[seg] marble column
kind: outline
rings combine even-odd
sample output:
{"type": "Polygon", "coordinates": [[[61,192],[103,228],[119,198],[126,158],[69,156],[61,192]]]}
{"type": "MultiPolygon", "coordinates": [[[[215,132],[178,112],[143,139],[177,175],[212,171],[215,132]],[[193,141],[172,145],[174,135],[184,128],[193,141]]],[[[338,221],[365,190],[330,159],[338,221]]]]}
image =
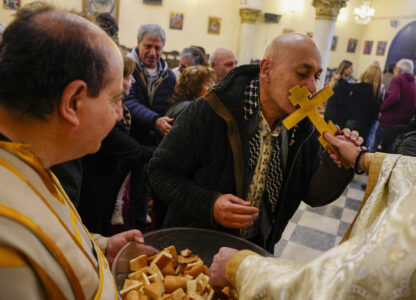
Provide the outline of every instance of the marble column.
{"type": "Polygon", "coordinates": [[[323,71],[321,75],[321,79],[319,84],[318,89],[322,88],[325,82],[326,71],[328,66],[329,58],[331,50],[331,45],[335,27],[337,17],[341,8],[345,7],[348,0],[313,0],[312,4],[316,9],[316,16],[313,39],[317,44],[321,52],[322,56],[322,65],[323,71]]]}
{"type": "Polygon", "coordinates": [[[259,6],[251,7],[247,7],[247,5],[243,5],[240,9],[241,24],[239,37],[237,54],[238,60],[239,65],[245,64],[249,64],[252,57],[252,51],[254,43],[255,32],[256,28],[256,21],[259,14],[261,10],[259,6]]]}

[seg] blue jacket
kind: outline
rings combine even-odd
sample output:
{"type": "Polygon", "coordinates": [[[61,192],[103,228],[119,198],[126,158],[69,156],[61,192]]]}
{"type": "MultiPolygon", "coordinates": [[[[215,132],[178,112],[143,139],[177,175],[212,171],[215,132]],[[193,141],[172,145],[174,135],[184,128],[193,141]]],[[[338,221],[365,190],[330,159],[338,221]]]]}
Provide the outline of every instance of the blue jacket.
{"type": "Polygon", "coordinates": [[[147,81],[143,72],[140,70],[137,62],[138,50],[134,49],[136,58],[131,56],[136,62],[136,67],[133,73],[133,76],[136,82],[132,86],[130,90],[130,94],[125,98],[124,103],[128,108],[132,116],[132,124],[135,124],[130,133],[140,142],[148,144],[150,135],[154,134],[154,122],[160,117],[164,116],[169,106],[168,98],[172,95],[176,82],[176,78],[173,72],[167,68],[167,63],[162,59],[159,60],[163,71],[155,87],[156,90],[154,94],[153,101],[151,101],[147,90],[147,81]]]}

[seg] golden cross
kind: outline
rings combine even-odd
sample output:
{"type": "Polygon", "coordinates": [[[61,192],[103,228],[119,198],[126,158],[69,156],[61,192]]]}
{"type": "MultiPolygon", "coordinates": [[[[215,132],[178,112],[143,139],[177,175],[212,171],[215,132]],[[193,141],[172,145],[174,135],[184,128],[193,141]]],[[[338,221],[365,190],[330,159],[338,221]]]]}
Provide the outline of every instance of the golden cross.
{"type": "MultiPolygon", "coordinates": [[[[291,95],[289,97],[290,102],[295,106],[300,106],[297,110],[287,117],[282,121],[283,125],[289,130],[306,117],[308,117],[320,134],[318,140],[325,149],[328,145],[332,151],[336,153],[339,158],[341,158],[338,149],[329,144],[325,140],[322,133],[327,132],[335,136],[337,129],[331,120],[327,124],[317,110],[318,107],[335,93],[332,90],[329,86],[325,87],[310,99],[309,100],[310,91],[304,86],[301,87],[297,85],[289,91],[291,95]]],[[[341,159],[342,164],[347,170],[350,166],[345,160],[341,159]]]]}

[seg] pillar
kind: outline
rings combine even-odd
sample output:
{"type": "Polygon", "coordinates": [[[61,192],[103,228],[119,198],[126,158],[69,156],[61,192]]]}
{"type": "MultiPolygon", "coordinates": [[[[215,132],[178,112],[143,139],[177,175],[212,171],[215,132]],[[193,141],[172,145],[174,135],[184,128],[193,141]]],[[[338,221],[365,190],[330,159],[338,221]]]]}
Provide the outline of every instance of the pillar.
{"type": "Polygon", "coordinates": [[[322,65],[323,71],[321,75],[320,85],[318,89],[322,88],[325,82],[326,71],[328,66],[329,58],[331,50],[331,45],[334,33],[335,26],[337,17],[341,8],[345,7],[348,0],[313,0],[312,4],[316,9],[316,18],[314,30],[314,39],[320,50],[322,57],[322,65]]]}
{"type": "Polygon", "coordinates": [[[247,7],[245,4],[240,10],[241,23],[237,54],[239,65],[244,64],[249,64],[252,57],[252,51],[254,43],[255,32],[256,28],[256,21],[259,14],[261,10],[260,10],[259,6],[251,7],[247,7]]]}

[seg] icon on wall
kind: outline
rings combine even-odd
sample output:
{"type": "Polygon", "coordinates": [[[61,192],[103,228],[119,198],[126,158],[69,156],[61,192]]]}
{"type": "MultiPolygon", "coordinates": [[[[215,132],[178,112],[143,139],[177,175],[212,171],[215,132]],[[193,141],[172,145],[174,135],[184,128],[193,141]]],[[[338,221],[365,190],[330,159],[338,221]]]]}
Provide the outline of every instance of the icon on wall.
{"type": "Polygon", "coordinates": [[[357,44],[358,43],[358,39],[354,39],[350,38],[348,41],[347,50],[347,52],[351,53],[355,53],[357,44]]]}
{"type": "Polygon", "coordinates": [[[83,0],[83,11],[89,16],[96,16],[102,13],[108,13],[112,15],[118,21],[119,3],[120,0],[83,0]]]}
{"type": "Polygon", "coordinates": [[[365,41],[364,46],[363,54],[368,55],[370,55],[372,50],[373,45],[373,41],[365,41]]]}
{"type": "Polygon", "coordinates": [[[338,38],[338,36],[333,36],[331,46],[331,51],[335,51],[337,46],[338,38]]]}
{"type": "Polygon", "coordinates": [[[221,18],[217,17],[209,17],[208,22],[208,33],[213,34],[219,34],[220,32],[221,22],[221,18]]]}
{"type": "Polygon", "coordinates": [[[162,0],[143,0],[144,5],[145,4],[158,5],[162,5],[162,0]]]}
{"type": "Polygon", "coordinates": [[[376,55],[383,56],[385,53],[386,47],[387,45],[387,41],[379,41],[377,42],[376,55]]]}
{"type": "Polygon", "coordinates": [[[21,6],[21,1],[19,0],[4,0],[3,5],[4,8],[7,9],[19,9],[21,6]]]}
{"type": "Polygon", "coordinates": [[[171,11],[170,14],[170,23],[169,21],[170,26],[168,26],[172,29],[182,30],[183,26],[184,17],[184,13],[183,12],[171,11]]]}

